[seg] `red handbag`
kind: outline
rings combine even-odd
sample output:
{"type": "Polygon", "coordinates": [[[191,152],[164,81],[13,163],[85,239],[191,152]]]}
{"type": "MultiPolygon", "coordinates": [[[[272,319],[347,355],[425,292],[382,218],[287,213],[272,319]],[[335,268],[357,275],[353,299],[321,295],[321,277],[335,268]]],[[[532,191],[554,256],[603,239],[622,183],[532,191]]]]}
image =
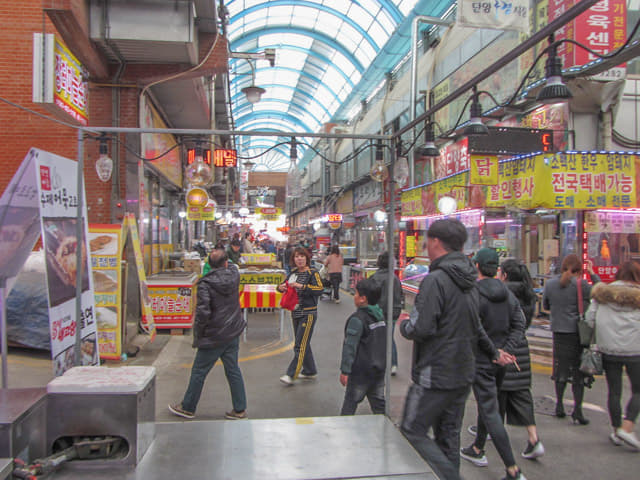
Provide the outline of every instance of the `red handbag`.
{"type": "Polygon", "coordinates": [[[284,293],[281,298],[280,307],[292,311],[293,311],[298,303],[298,295],[296,289],[292,287],[289,287],[289,282],[284,282],[288,289],[284,293]]]}

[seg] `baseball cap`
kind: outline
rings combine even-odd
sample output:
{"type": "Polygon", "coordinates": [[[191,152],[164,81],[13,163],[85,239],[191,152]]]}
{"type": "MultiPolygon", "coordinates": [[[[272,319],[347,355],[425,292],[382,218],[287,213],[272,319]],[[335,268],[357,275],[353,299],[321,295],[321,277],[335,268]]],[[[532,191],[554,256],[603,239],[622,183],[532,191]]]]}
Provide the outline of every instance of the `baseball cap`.
{"type": "Polygon", "coordinates": [[[488,248],[484,247],[477,251],[472,260],[472,262],[481,265],[491,266],[498,267],[499,263],[499,258],[498,254],[496,250],[492,248],[488,248]]]}

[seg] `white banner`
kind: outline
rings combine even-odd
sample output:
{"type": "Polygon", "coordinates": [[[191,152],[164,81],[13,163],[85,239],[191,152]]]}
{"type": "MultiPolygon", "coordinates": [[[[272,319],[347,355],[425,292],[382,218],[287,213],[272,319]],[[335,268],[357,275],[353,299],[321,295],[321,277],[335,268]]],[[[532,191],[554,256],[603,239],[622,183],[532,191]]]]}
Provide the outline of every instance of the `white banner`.
{"type": "Polygon", "coordinates": [[[457,20],[457,24],[467,27],[483,28],[505,30],[517,30],[528,34],[530,29],[530,0],[486,0],[482,1],[472,0],[458,0],[457,20]]]}
{"type": "Polygon", "coordinates": [[[82,248],[82,263],[81,270],[77,269],[76,254],[78,246],[76,229],[78,197],[77,190],[77,162],[43,151],[32,149],[35,163],[41,224],[42,237],[45,256],[49,303],[49,317],[51,348],[55,375],[60,375],[74,365],[75,356],[74,351],[76,331],[76,284],[78,276],[82,278],[81,308],[81,365],[95,365],[99,363],[96,336],[96,324],[92,272],[89,260],[88,229],[86,203],[83,203],[82,228],[82,236],[79,248],[82,248]]]}

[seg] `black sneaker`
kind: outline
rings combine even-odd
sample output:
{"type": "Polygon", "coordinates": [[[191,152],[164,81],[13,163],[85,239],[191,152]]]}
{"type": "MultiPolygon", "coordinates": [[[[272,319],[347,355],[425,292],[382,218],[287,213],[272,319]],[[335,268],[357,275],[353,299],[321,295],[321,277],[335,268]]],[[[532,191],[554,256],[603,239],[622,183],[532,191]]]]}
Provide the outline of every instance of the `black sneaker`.
{"type": "Polygon", "coordinates": [[[527,446],[525,450],[521,454],[521,456],[527,459],[534,459],[540,457],[544,455],[545,451],[544,446],[539,439],[533,446],[530,442],[527,442],[527,446]]]}
{"type": "Polygon", "coordinates": [[[472,444],[468,447],[462,448],[460,450],[460,456],[466,460],[470,461],[472,463],[476,466],[480,467],[484,467],[488,466],[488,462],[483,449],[477,454],[472,444]]]}

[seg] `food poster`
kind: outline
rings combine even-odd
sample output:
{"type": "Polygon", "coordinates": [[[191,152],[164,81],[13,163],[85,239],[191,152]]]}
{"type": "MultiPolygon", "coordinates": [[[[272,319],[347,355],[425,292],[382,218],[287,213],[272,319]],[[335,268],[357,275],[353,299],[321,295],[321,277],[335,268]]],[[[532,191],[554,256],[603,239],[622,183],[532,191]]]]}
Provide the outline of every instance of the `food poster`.
{"type": "Polygon", "coordinates": [[[93,275],[93,280],[99,351],[102,359],[120,360],[122,353],[122,300],[121,296],[122,282],[122,274],[121,263],[123,243],[121,225],[103,224],[90,224],[89,229],[89,242],[93,275]]]}
{"type": "Polygon", "coordinates": [[[151,298],[149,294],[144,266],[144,261],[140,245],[140,240],[138,233],[136,218],[131,212],[124,217],[123,225],[126,232],[130,235],[134,252],[137,273],[140,287],[142,316],[140,325],[143,330],[150,335],[150,341],[154,340],[156,336],[156,329],[151,302],[151,298]]]}
{"type": "Polygon", "coordinates": [[[59,376],[74,365],[75,359],[74,349],[77,324],[76,311],[76,284],[81,279],[80,315],[81,357],[81,365],[99,365],[97,338],[92,272],[88,259],[88,230],[86,210],[86,203],[83,204],[81,235],[78,235],[77,222],[78,195],[77,188],[77,178],[78,166],[75,161],[46,152],[35,150],[35,161],[43,246],[45,253],[45,258],[49,305],[49,315],[52,357],[54,361],[54,375],[59,376]],[[77,252],[79,248],[81,252],[81,266],[77,266],[77,252]]]}

